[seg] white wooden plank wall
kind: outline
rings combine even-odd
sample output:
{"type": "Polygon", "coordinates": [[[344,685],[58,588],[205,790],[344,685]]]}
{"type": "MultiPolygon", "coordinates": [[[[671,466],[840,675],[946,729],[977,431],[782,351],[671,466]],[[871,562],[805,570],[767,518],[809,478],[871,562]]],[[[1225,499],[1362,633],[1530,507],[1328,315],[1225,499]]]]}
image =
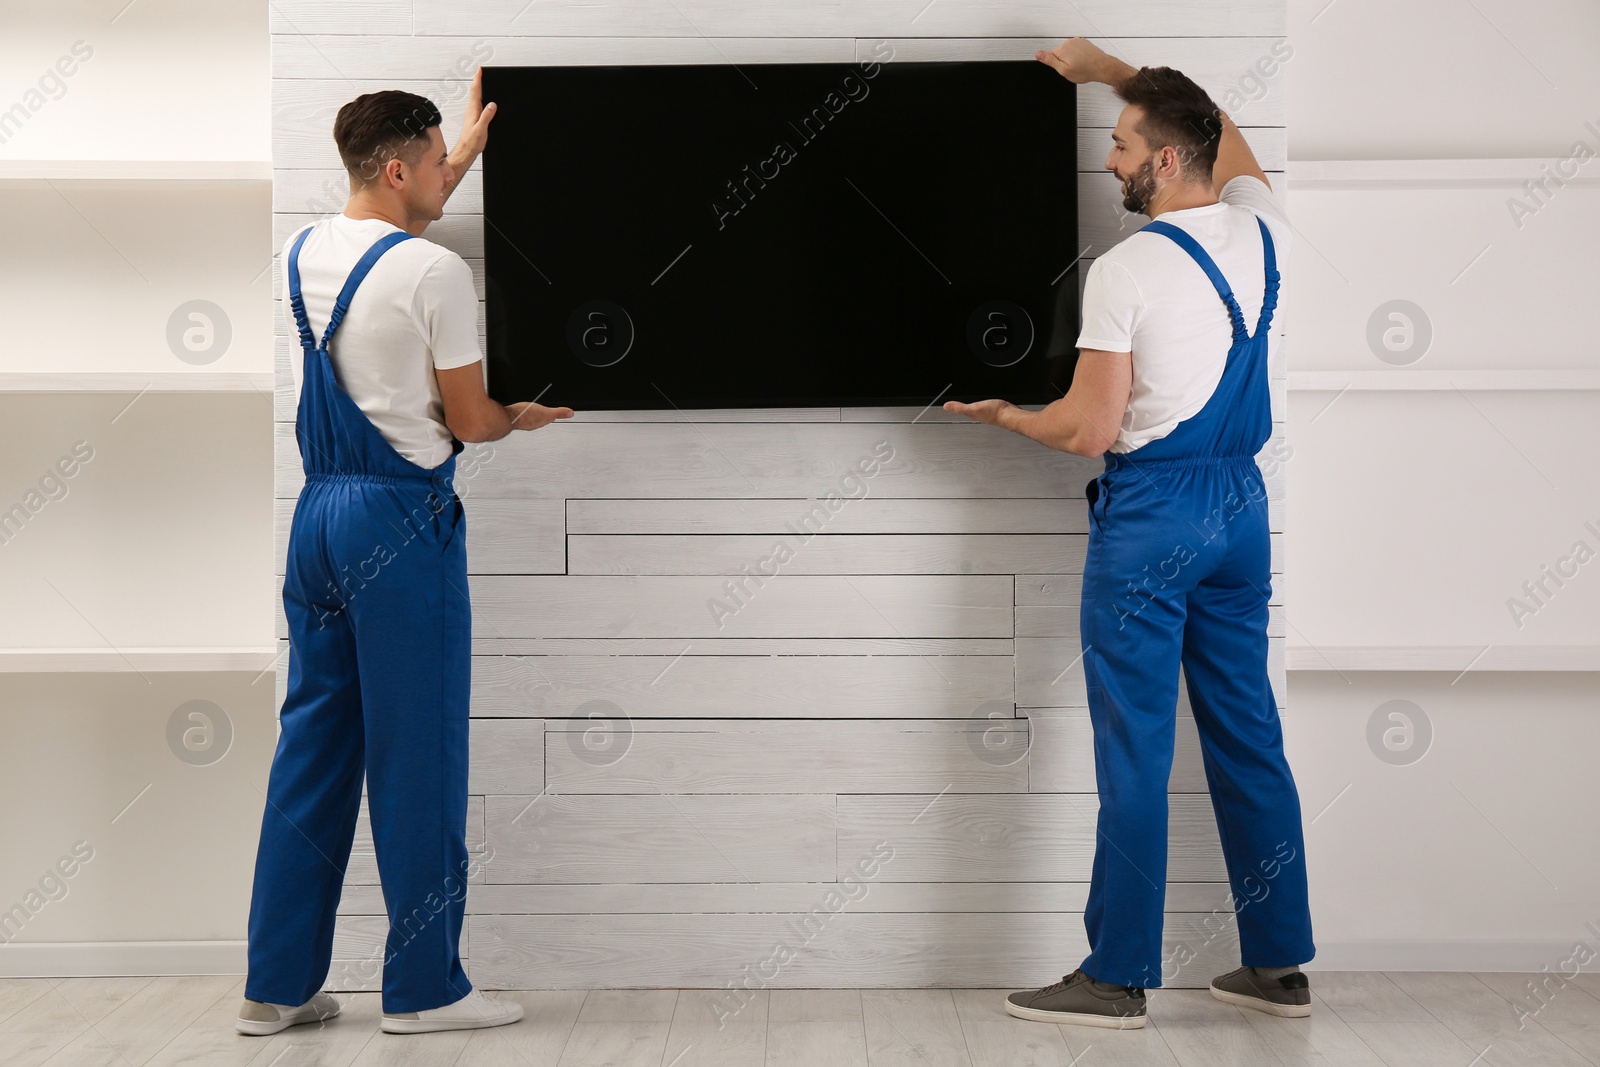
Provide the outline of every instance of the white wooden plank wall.
{"type": "MultiPolygon", "coordinates": [[[[1020,986],[1059,978],[1087,952],[1081,919],[1094,844],[1095,780],[1076,624],[1087,525],[1082,488],[1101,466],[932,409],[821,409],[692,412],[585,412],[569,423],[463,452],[458,487],[467,500],[475,641],[469,845],[479,863],[462,944],[473,979],[489,989],[743,984],[777,942],[808,932],[795,959],[765,984],[784,986],[1020,986]],[[707,606],[746,567],[766,558],[781,535],[797,545],[793,560],[720,621],[707,606]],[[864,496],[824,513],[812,510],[880,440],[895,450],[864,496]],[[894,851],[871,878],[846,877],[881,841],[894,851]],[[816,536],[802,544],[788,531],[810,512],[816,536]],[[605,727],[586,717],[598,707],[625,718],[605,727]]],[[[1181,67],[1221,101],[1285,33],[1283,0],[1022,2],[635,0],[596,6],[466,0],[282,0],[272,6],[275,248],[301,223],[342,209],[346,188],[330,133],[337,107],[362,92],[401,87],[433,98],[454,141],[474,64],[849,61],[887,39],[900,60],[1025,57],[1068,36],[1093,36],[1129,61],[1181,67]]],[[[1186,943],[1199,958],[1167,984],[1199,987],[1236,960],[1227,889],[1192,718],[1184,703],[1172,776],[1167,948],[1186,943]]],[[[1079,91],[1080,240],[1061,260],[1091,259],[1144,221],[1123,216],[1102,159],[1119,106],[1106,88],[1079,91]]],[[[384,912],[369,837],[363,823],[340,917],[334,982],[373,990],[384,912]]],[[[280,587],[289,518],[301,484],[289,361],[300,354],[279,313],[277,323],[277,556],[280,587]]],[[[483,298],[481,172],[474,168],[428,235],[471,263],[483,298]]],[[[1283,93],[1267,93],[1244,114],[1245,133],[1270,173],[1286,160],[1283,93]]],[[[1283,705],[1282,482],[1269,478],[1274,536],[1273,672],[1283,705]]],[[[1281,442],[1285,375],[1273,366],[1274,446],[1281,442]]]]}

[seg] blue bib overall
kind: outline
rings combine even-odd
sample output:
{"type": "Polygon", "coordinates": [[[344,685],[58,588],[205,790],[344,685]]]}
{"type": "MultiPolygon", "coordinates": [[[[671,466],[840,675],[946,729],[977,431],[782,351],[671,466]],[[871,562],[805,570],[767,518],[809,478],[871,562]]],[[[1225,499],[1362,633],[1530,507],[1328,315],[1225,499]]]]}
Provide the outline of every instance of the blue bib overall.
{"type": "Polygon", "coordinates": [[[384,1012],[418,1011],[450,1004],[472,991],[458,952],[469,872],[465,840],[470,666],[470,621],[463,508],[452,483],[459,440],[446,461],[432,471],[411,463],[396,451],[336,381],[328,347],[358,287],[381,255],[411,234],[396,232],[380,239],[360,258],[341,290],[320,345],[315,343],[302,299],[298,258],[307,234],[301,233],[288,257],[289,296],[300,334],[304,371],[295,429],[306,477],[291,524],[283,596],[291,653],[280,735],[270,774],[249,915],[247,999],[299,1006],[321,989],[329,973],[335,918],[354,834],[365,774],[373,842],[390,926],[385,947],[342,964],[361,978],[381,976],[384,1012]]]}
{"type": "MultiPolygon", "coordinates": [[[[1280,279],[1271,236],[1259,218],[1267,280],[1256,334],[1248,334],[1238,302],[1212,259],[1187,231],[1155,220],[1142,228],[1172,238],[1206,272],[1232,320],[1233,340],[1222,376],[1207,404],[1165,436],[1127,453],[1104,453],[1105,471],[1086,486],[1090,523],[1080,619],[1099,797],[1098,829],[1085,922],[1091,952],[1080,969],[1101,982],[1154,988],[1174,979],[1187,958],[1183,947],[1164,955],[1162,941],[1168,850],[1168,784],[1172,760],[1180,662],[1201,741],[1203,761],[1232,892],[1243,965],[1266,967],[1301,964],[1313,957],[1299,798],[1283,751],[1281,726],[1267,668],[1270,549],[1265,485],[1255,458],[1272,434],[1267,362],[1268,337],[1280,279]]],[[[1186,947],[1195,952],[1210,930],[1186,947]]]]}

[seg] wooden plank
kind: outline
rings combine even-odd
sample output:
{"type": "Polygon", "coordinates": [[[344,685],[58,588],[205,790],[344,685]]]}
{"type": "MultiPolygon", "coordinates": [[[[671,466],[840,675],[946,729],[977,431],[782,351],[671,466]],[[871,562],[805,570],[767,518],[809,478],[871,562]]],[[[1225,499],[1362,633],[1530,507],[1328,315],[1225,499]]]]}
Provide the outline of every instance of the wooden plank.
{"type": "Polygon", "coordinates": [[[1159,26],[1164,36],[1274,35],[1285,31],[1285,12],[1279,0],[1238,0],[1220,8],[1197,9],[1178,0],[1148,0],[1135,6],[1110,0],[1085,0],[1064,7],[1052,0],[1017,0],[1000,7],[974,3],[927,4],[926,0],[890,0],[869,4],[842,4],[829,0],[746,3],[735,0],[678,0],[667,6],[639,0],[603,6],[533,4],[524,8],[488,0],[459,0],[455,3],[425,6],[416,12],[414,32],[419,35],[547,36],[562,35],[585,36],[622,35],[706,37],[886,36],[911,31],[936,37],[1016,37],[1056,42],[1071,36],[1133,37],[1159,26]]]}
{"type": "MultiPolygon", "coordinates": [[[[473,495],[523,499],[583,497],[688,498],[715,496],[810,497],[833,491],[845,494],[859,477],[856,462],[872,458],[875,445],[894,452],[866,482],[874,497],[1080,497],[1085,483],[1103,470],[1103,463],[1043,447],[1020,436],[977,423],[896,425],[866,424],[585,424],[576,419],[529,433],[515,433],[498,441],[472,486],[473,495]]],[[[276,493],[295,497],[304,481],[292,424],[276,423],[276,493]]]]}
{"type": "MultiPolygon", "coordinates": [[[[519,992],[515,999],[526,1008],[526,1019],[517,1025],[479,1029],[472,1032],[457,1062],[462,1067],[532,1067],[536,1065],[558,1065],[561,1055],[569,1043],[573,1028],[589,995],[589,991],[578,989],[534,992],[519,992]]],[[[408,1052],[418,1047],[406,1044],[400,1052],[408,1052]]],[[[691,1067],[686,1062],[678,1067],[691,1067]]]]}
{"type": "Polygon", "coordinates": [[[470,722],[468,791],[475,796],[486,794],[537,794],[546,788],[545,723],[543,719],[509,719],[475,718],[470,722]]]}
{"type": "Polygon", "coordinates": [[[1083,570],[1086,534],[802,534],[798,535],[717,535],[713,534],[573,535],[567,537],[569,574],[684,575],[758,575],[967,574],[1013,575],[1019,572],[1067,573],[1083,570]]]}
{"type": "MultiPolygon", "coordinates": [[[[39,1026],[44,1020],[30,1022],[26,1016],[12,1021],[0,1047],[7,1064],[32,1063],[127,1065],[149,1063],[173,1038],[211,1006],[237,988],[236,974],[171,976],[154,981],[142,978],[136,991],[127,994],[120,980],[112,987],[121,1001],[93,1021],[77,1006],[81,1000],[98,1001],[96,994],[111,984],[93,979],[66,979],[50,996],[50,1007],[60,1006],[72,1014],[55,1016],[63,1021],[59,1039],[39,1039],[22,1026],[39,1026]]],[[[88,1010],[96,1015],[105,1005],[97,1004],[88,1010]]]]}
{"type": "MultiPolygon", "coordinates": [[[[838,797],[838,852],[843,858],[866,854],[880,841],[888,841],[894,850],[894,861],[886,866],[883,880],[904,881],[1020,880],[1050,882],[1088,879],[1095,847],[1098,798],[1093,794],[1042,794],[847,796],[838,797]]],[[[1226,878],[1211,802],[1206,795],[1173,794],[1170,801],[1168,879],[1187,881],[1221,880],[1226,878]]]]}
{"type": "Polygon", "coordinates": [[[502,637],[577,636],[622,637],[718,637],[1010,637],[1012,630],[1010,577],[970,575],[819,576],[780,575],[753,592],[734,616],[714,615],[707,605],[720,597],[727,604],[726,584],[700,576],[491,576],[472,580],[474,624],[502,637]]]}
{"type": "Polygon", "coordinates": [[[835,878],[835,798],[831,796],[665,796],[568,796],[548,793],[542,796],[492,796],[487,798],[488,881],[501,883],[679,882],[704,880],[709,874],[728,881],[812,881],[835,878]]]}
{"type": "Polygon", "coordinates": [[[991,702],[1004,719],[982,718],[969,722],[879,721],[697,723],[695,730],[652,731],[648,723],[634,724],[616,759],[597,760],[583,747],[582,720],[550,723],[546,749],[548,788],[559,794],[741,793],[919,793],[940,791],[996,793],[1028,791],[1027,724],[1012,717],[1010,700],[991,702]],[[990,735],[998,731],[1014,741],[1013,753],[990,735]]]}
{"type": "MultiPolygon", "coordinates": [[[[476,499],[464,491],[467,487],[458,473],[456,490],[463,494],[467,526],[467,559],[470,574],[559,574],[565,572],[565,506],[561,500],[476,499]]],[[[296,501],[281,498],[274,501],[274,574],[284,576],[289,531],[296,501]]],[[[397,532],[391,544],[398,547],[405,538],[397,532]]]]}
{"type": "Polygon", "coordinates": [[[868,990],[862,992],[865,1041],[869,1063],[888,1067],[919,1062],[957,1067],[971,1067],[972,1061],[961,1022],[955,1013],[953,996],[948,989],[898,990],[868,990]]]}
{"type": "MultiPolygon", "coordinates": [[[[954,989],[949,991],[971,1055],[971,1067],[1076,1067],[1066,1039],[1066,1026],[1016,1027],[1004,1007],[1012,988],[992,989],[954,989]]],[[[1170,1055],[1162,1057],[1166,1045],[1154,1026],[1119,1033],[1114,1045],[1099,1041],[1102,1057],[1095,1067],[1178,1067],[1170,1055]]],[[[1088,1039],[1077,1038],[1079,1044],[1088,1046],[1088,1039]]]]}
{"type": "MultiPolygon", "coordinates": [[[[721,989],[767,959],[780,941],[790,945],[795,957],[765,984],[774,989],[1003,987],[1017,989],[1057,981],[1070,962],[1088,953],[1081,913],[946,914],[937,918],[937,937],[930,938],[928,915],[853,913],[845,909],[813,923],[808,940],[797,915],[685,915],[666,923],[652,915],[474,916],[470,918],[474,981],[488,988],[679,987],[721,989]]],[[[1196,955],[1173,988],[1203,988],[1211,977],[1237,966],[1237,935],[1231,923],[1214,937],[1201,925],[1208,916],[1172,913],[1165,916],[1163,955],[1172,956],[1184,944],[1196,955]]]]}
{"type": "Polygon", "coordinates": [[[862,994],[854,989],[765,989],[764,974],[753,981],[748,968],[735,979],[736,993],[723,992],[713,1003],[720,1018],[731,1012],[743,1014],[754,995],[763,995],[768,1002],[767,1049],[765,1067],[806,1067],[824,1063],[832,1067],[869,1067],[866,1045],[862,994]]]}
{"type": "Polygon", "coordinates": [[[884,499],[864,497],[830,511],[825,501],[816,499],[575,499],[567,501],[567,533],[572,534],[768,534],[785,532],[790,526],[833,534],[1066,534],[1087,533],[1087,516],[1080,490],[1076,498],[1035,499],[999,498],[884,499]]]}
{"type": "Polygon", "coordinates": [[[678,993],[677,989],[656,989],[632,994],[611,990],[592,990],[587,994],[577,1019],[568,1035],[557,1067],[585,1067],[592,1064],[604,1064],[616,1067],[655,1067],[665,1061],[665,1049],[678,993]]]}
{"type": "MultiPolygon", "coordinates": [[[[336,6],[318,3],[313,0],[284,0],[270,5],[269,30],[273,35],[328,34],[349,34],[363,36],[378,34],[408,34],[412,32],[412,0],[347,0],[336,6]]],[[[276,53],[274,49],[274,78],[276,78],[276,53]]]]}
{"type": "Polygon", "coordinates": [[[677,1067],[775,1067],[767,1058],[768,1029],[767,996],[765,991],[755,992],[740,1012],[718,1016],[717,1006],[722,998],[718,990],[678,990],[670,1029],[661,1063],[677,1067]]]}
{"type": "Polygon", "coordinates": [[[706,718],[980,718],[997,702],[1012,707],[1013,664],[1007,657],[858,656],[691,656],[680,652],[670,656],[473,657],[472,708],[473,716],[574,716],[580,725],[592,714],[628,730],[632,720],[679,717],[706,718]]]}

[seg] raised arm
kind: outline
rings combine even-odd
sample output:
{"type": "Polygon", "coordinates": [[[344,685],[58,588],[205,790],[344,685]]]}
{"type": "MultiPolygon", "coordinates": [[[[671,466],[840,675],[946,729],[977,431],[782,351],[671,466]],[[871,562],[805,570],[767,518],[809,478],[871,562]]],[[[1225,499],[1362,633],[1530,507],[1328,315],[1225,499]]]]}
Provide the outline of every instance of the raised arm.
{"type": "Polygon", "coordinates": [[[1242,174],[1253,175],[1270,187],[1270,182],[1239,129],[1227,114],[1219,109],[1216,114],[1223,124],[1223,128],[1216,159],[1212,170],[1214,191],[1218,196],[1229,180],[1242,174]]]}
{"type": "MultiPolygon", "coordinates": [[[[1036,58],[1050,66],[1073,83],[1100,82],[1116,89],[1128,79],[1138,75],[1138,69],[1104,51],[1085,38],[1070,38],[1055,48],[1036,52],[1036,58]]],[[[1238,128],[1224,111],[1218,109],[1217,116],[1223,127],[1216,160],[1213,167],[1213,189],[1217,195],[1228,181],[1242,173],[1256,176],[1270,187],[1270,183],[1238,128]]]]}
{"type": "Polygon", "coordinates": [[[489,125],[497,110],[497,104],[492,102],[485,106],[482,102],[482,66],[477,69],[470,88],[469,97],[458,142],[447,157],[454,173],[454,179],[447,187],[444,194],[446,201],[485,148],[489,125]]]}

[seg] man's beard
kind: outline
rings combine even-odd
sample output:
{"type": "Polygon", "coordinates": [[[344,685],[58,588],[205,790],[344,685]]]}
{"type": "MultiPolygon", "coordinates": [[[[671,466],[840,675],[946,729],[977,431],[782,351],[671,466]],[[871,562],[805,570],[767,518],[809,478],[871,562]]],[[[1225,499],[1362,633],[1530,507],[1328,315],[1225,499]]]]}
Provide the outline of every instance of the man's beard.
{"type": "Polygon", "coordinates": [[[1125,210],[1135,213],[1143,213],[1157,193],[1157,187],[1153,172],[1153,162],[1148,160],[1139,167],[1131,178],[1122,180],[1123,198],[1123,206],[1125,210]]]}

